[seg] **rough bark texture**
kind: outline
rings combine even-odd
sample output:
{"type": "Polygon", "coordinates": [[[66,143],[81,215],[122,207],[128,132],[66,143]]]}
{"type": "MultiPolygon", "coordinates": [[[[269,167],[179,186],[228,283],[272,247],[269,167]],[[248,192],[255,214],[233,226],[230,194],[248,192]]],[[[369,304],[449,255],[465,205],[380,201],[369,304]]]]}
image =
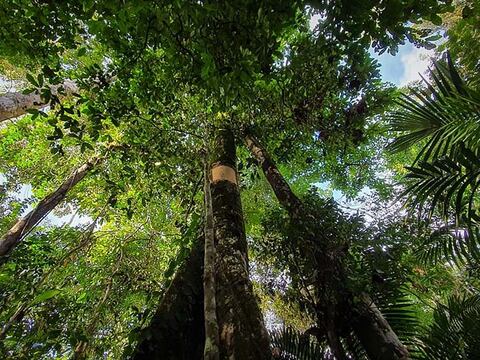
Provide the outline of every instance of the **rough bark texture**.
{"type": "MultiPolygon", "coordinates": [[[[247,247],[239,189],[236,183],[225,179],[212,177],[212,182],[211,186],[215,231],[217,262],[217,312],[220,335],[220,359],[251,360],[271,359],[268,335],[265,328],[262,315],[257,303],[249,277],[247,247]]],[[[229,130],[221,130],[218,132],[215,153],[215,158],[212,167],[221,166],[231,167],[236,173],[235,156],[235,145],[233,135],[229,130]]]]}
{"type": "MultiPolygon", "coordinates": [[[[46,106],[46,104],[38,92],[27,94],[12,92],[0,96],[0,123],[6,120],[20,116],[25,114],[28,109],[37,109],[46,106]]],[[[72,80],[65,80],[62,84],[53,86],[51,88],[52,94],[59,95],[59,88],[62,87],[66,95],[79,91],[76,85],[72,80]]]]}
{"type": "MultiPolygon", "coordinates": [[[[379,310],[373,303],[367,294],[362,294],[362,303],[354,310],[359,314],[353,325],[354,330],[371,358],[376,360],[399,359],[405,360],[409,358],[408,350],[406,349],[379,310]]],[[[259,163],[279,202],[290,214],[294,219],[307,214],[303,210],[303,205],[300,199],[293,193],[288,184],[259,142],[252,134],[246,134],[245,139],[246,145],[259,163]]],[[[335,334],[331,333],[335,330],[335,325],[333,320],[326,316],[325,320],[328,326],[326,333],[328,341],[337,358],[342,359],[346,358],[340,342],[335,334]]],[[[327,267],[337,267],[341,266],[339,260],[333,263],[331,257],[323,255],[324,261],[319,261],[327,267]]],[[[339,301],[343,298],[347,299],[347,294],[338,294],[339,301]]],[[[319,279],[319,283],[327,283],[329,278],[319,279]]],[[[339,308],[348,313],[350,311],[343,306],[339,308]]],[[[329,309],[326,313],[335,313],[336,310],[329,309]]],[[[340,268],[338,272],[343,275],[344,270],[340,268]]]]}
{"type": "Polygon", "coordinates": [[[210,183],[209,165],[207,159],[205,159],[204,186],[205,225],[204,270],[204,305],[205,327],[205,335],[204,360],[219,360],[219,333],[216,313],[215,280],[215,247],[214,224],[210,183]]]}
{"type": "Polygon", "coordinates": [[[372,300],[367,294],[360,295],[360,302],[357,306],[358,315],[353,324],[354,331],[371,359],[380,360],[405,360],[410,359],[409,353],[407,349],[401,342],[372,300]]]}
{"type": "Polygon", "coordinates": [[[142,331],[141,340],[132,358],[136,360],[199,360],[203,359],[204,332],[203,297],[202,277],[204,253],[203,248],[203,241],[198,240],[194,245],[188,258],[179,270],[163,298],[150,325],[142,331]]]}
{"type": "Polygon", "coordinates": [[[77,183],[83,179],[86,175],[95,165],[99,161],[99,157],[87,162],[77,169],[53,192],[48,195],[37,204],[37,206],[24,217],[15,223],[0,240],[0,264],[4,262],[7,256],[29,231],[34,227],[53,209],[62,201],[63,201],[68,193],[77,183]]]}
{"type": "Polygon", "coordinates": [[[262,169],[267,180],[270,184],[279,202],[289,213],[293,217],[297,217],[301,216],[301,210],[303,206],[301,200],[295,195],[286,181],[270,158],[266,151],[261,146],[256,138],[250,134],[245,135],[245,142],[252,155],[255,157],[262,169]]]}

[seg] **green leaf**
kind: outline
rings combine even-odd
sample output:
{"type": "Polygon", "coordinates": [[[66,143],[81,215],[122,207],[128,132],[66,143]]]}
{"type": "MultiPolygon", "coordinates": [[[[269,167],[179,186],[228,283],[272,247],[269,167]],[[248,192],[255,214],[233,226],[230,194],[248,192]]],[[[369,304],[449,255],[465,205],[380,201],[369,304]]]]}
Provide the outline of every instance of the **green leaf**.
{"type": "Polygon", "coordinates": [[[28,89],[24,89],[22,92],[22,94],[27,95],[28,95],[36,91],[36,89],[34,88],[26,88],[28,89]]]}
{"type": "Polygon", "coordinates": [[[38,83],[37,82],[37,81],[32,74],[28,73],[27,72],[26,78],[30,83],[36,87],[39,87],[38,83]]]}
{"type": "Polygon", "coordinates": [[[38,115],[39,114],[39,110],[34,108],[29,108],[31,109],[27,109],[27,113],[34,115],[38,115]]]}
{"type": "Polygon", "coordinates": [[[84,11],[87,12],[92,8],[94,4],[94,0],[83,0],[82,6],[84,11]]]}
{"type": "Polygon", "coordinates": [[[432,42],[439,40],[442,38],[442,35],[438,34],[431,36],[425,39],[425,41],[432,42]]]}
{"type": "Polygon", "coordinates": [[[433,14],[430,18],[430,20],[433,24],[438,26],[442,25],[442,19],[439,15],[435,14],[433,14]]]}
{"type": "Polygon", "coordinates": [[[85,55],[87,51],[86,47],[80,47],[77,51],[77,56],[80,57],[84,56],[85,55]]]}
{"type": "Polygon", "coordinates": [[[36,296],[32,302],[32,305],[47,301],[48,300],[54,297],[60,293],[62,291],[58,289],[50,289],[52,290],[48,290],[36,296]]]}
{"type": "Polygon", "coordinates": [[[0,273],[0,283],[7,283],[12,280],[10,275],[9,275],[5,273],[0,273]]]}
{"type": "Polygon", "coordinates": [[[78,296],[76,301],[78,302],[76,303],[85,303],[87,299],[87,294],[88,293],[84,292],[82,293],[78,296]]]}
{"type": "Polygon", "coordinates": [[[44,79],[43,74],[39,73],[37,77],[37,82],[39,87],[42,87],[44,83],[44,79]]]}

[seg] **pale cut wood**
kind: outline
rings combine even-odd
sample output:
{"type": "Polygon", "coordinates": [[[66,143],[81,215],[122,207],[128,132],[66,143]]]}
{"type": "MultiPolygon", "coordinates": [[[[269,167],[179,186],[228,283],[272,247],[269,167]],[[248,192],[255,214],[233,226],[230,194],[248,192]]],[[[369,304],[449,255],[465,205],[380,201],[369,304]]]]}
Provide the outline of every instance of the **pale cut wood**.
{"type": "MultiPolygon", "coordinates": [[[[46,104],[37,91],[30,94],[24,94],[17,92],[10,92],[0,96],[0,123],[9,119],[15,118],[20,116],[26,114],[28,109],[38,109],[46,106],[46,104]]],[[[78,92],[78,88],[75,82],[67,79],[61,84],[52,86],[50,89],[53,94],[59,96],[60,87],[65,95],[69,95],[78,92]]]]}

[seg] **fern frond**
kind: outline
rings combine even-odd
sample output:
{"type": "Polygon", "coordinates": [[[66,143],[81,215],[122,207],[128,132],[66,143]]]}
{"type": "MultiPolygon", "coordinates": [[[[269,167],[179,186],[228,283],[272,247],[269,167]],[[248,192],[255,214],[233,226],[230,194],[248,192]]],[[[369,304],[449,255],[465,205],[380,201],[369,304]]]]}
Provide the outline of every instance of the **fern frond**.
{"type": "Polygon", "coordinates": [[[475,227],[466,228],[459,228],[453,224],[442,227],[428,236],[422,244],[416,251],[416,256],[422,264],[433,264],[449,262],[454,264],[460,267],[466,264],[472,264],[480,260],[480,249],[478,233],[479,229],[475,227]]]}
{"type": "Polygon", "coordinates": [[[377,305],[393,330],[405,346],[409,349],[410,353],[416,353],[417,349],[418,337],[422,334],[419,321],[416,310],[416,303],[406,294],[405,290],[399,289],[397,293],[389,295],[378,297],[376,301],[377,305]]]}

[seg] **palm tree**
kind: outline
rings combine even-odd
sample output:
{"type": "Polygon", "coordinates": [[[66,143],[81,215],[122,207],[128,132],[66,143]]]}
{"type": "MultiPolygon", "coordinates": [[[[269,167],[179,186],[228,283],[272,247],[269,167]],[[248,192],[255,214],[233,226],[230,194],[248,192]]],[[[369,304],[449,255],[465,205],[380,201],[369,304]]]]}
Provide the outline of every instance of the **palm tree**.
{"type": "Polygon", "coordinates": [[[433,70],[430,70],[431,80],[422,79],[425,85],[422,89],[411,89],[411,94],[402,96],[398,102],[399,108],[391,116],[391,130],[402,132],[389,146],[390,151],[397,152],[415,146],[420,146],[420,151],[412,166],[405,168],[409,171],[406,176],[408,184],[404,194],[408,196],[408,204],[411,209],[419,208],[421,212],[426,211],[430,219],[433,214],[440,214],[445,220],[454,217],[457,233],[451,232],[452,243],[468,247],[469,252],[475,255],[478,251],[480,217],[478,211],[479,207],[480,167],[480,91],[471,84],[464,81],[460,76],[448,52],[445,62],[435,62],[433,70]],[[464,228],[459,237],[458,232],[459,226],[464,228]]]}

